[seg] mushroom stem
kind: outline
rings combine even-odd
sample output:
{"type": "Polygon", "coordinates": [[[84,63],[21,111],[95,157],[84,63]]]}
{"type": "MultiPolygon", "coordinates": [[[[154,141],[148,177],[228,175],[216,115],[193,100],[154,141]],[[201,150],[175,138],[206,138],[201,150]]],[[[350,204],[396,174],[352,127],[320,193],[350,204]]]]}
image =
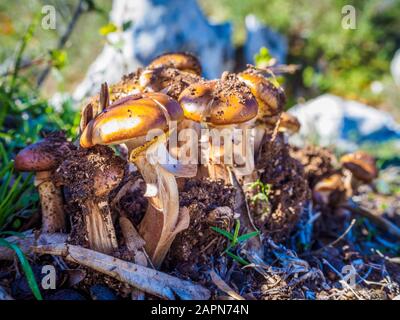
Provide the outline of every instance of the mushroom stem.
{"type": "Polygon", "coordinates": [[[256,129],[250,127],[249,123],[239,124],[238,128],[242,130],[242,137],[238,144],[239,147],[234,148],[234,160],[236,165],[233,170],[237,176],[247,176],[251,175],[254,171],[255,167],[255,145],[256,129]],[[240,163],[236,163],[236,162],[240,156],[240,163]],[[239,153],[236,152],[239,151],[239,153]]]}
{"type": "Polygon", "coordinates": [[[146,243],[145,248],[155,266],[159,267],[164,259],[177,233],[185,229],[189,226],[189,215],[187,210],[179,210],[179,200],[178,187],[176,181],[175,176],[157,164],[150,164],[146,158],[146,155],[143,153],[136,158],[135,163],[142,175],[147,185],[146,193],[149,197],[149,205],[146,213],[139,227],[139,231],[146,243]],[[156,188],[156,193],[149,190],[156,188]]]}
{"type": "Polygon", "coordinates": [[[227,162],[233,161],[233,144],[232,140],[233,134],[233,126],[216,126],[214,127],[209,125],[213,132],[217,133],[215,137],[211,136],[209,138],[209,160],[207,164],[208,176],[213,180],[222,180],[226,183],[230,183],[229,174],[227,167],[227,162]],[[215,138],[220,140],[218,145],[214,140],[215,138]],[[230,139],[230,141],[225,141],[225,139],[230,139]],[[229,132],[230,137],[226,136],[229,132]],[[226,157],[231,157],[230,159],[226,159],[226,157]],[[222,142],[221,137],[223,137],[222,142]]]}
{"type": "Polygon", "coordinates": [[[108,203],[105,201],[99,202],[89,199],[85,201],[84,207],[89,211],[85,216],[86,230],[90,249],[104,253],[109,254],[116,250],[118,246],[114,228],[108,203]]]}
{"type": "Polygon", "coordinates": [[[223,130],[229,130],[230,135],[228,145],[225,144],[226,135],[223,143],[218,147],[214,146],[214,141],[210,139],[210,161],[208,164],[208,173],[210,178],[214,180],[222,179],[226,183],[232,184],[231,177],[228,168],[228,166],[232,167],[236,175],[241,176],[250,175],[254,170],[254,136],[255,134],[254,129],[250,129],[250,123],[246,123],[242,124],[213,128],[219,131],[221,136],[223,130]],[[242,136],[238,141],[237,137],[240,135],[242,136]],[[234,130],[240,130],[237,132],[234,130]]]}
{"type": "Polygon", "coordinates": [[[65,218],[63,206],[63,200],[60,188],[56,187],[51,178],[51,171],[41,171],[36,174],[35,180],[35,184],[37,187],[40,198],[41,207],[42,211],[42,233],[53,233],[58,232],[64,230],[65,226],[65,218]]]}

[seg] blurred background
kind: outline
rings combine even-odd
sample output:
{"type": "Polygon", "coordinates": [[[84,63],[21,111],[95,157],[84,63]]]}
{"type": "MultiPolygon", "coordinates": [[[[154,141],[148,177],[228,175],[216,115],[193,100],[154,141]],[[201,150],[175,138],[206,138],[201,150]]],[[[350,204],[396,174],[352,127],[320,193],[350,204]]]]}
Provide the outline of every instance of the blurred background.
{"type": "MultiPolygon", "coordinates": [[[[291,138],[292,144],[318,144],[332,148],[338,153],[360,149],[364,149],[375,155],[381,168],[396,168],[400,163],[400,16],[400,0],[307,1],[303,0],[280,1],[276,0],[134,0],[72,0],[62,1],[48,0],[0,1],[0,151],[1,155],[0,228],[12,224],[16,229],[22,218],[36,208],[37,197],[29,178],[13,171],[12,160],[16,152],[25,145],[34,142],[47,132],[60,129],[64,130],[70,138],[76,137],[76,129],[79,122],[79,112],[83,99],[98,92],[101,82],[113,83],[165,51],[191,51],[200,57],[206,78],[219,77],[224,70],[238,71],[250,64],[263,66],[275,59],[279,64],[298,65],[298,71],[277,78],[287,92],[287,109],[301,120],[302,128],[300,134],[291,138]]],[[[400,194],[399,179],[381,185],[385,193],[400,194]]]]}

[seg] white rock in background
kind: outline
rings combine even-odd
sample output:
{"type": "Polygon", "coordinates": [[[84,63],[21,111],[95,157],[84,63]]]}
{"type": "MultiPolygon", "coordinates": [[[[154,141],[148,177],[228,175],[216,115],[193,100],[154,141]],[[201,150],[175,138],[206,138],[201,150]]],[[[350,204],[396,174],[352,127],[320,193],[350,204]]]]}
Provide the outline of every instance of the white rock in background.
{"type": "Polygon", "coordinates": [[[282,64],[286,63],[286,59],[288,48],[287,40],[285,37],[262,24],[254,15],[248,15],[245,19],[245,25],[247,33],[247,37],[244,46],[244,52],[246,63],[253,64],[254,62],[254,55],[258,53],[261,48],[264,47],[268,48],[269,52],[273,57],[277,59],[278,63],[282,64]]]}
{"type": "Polygon", "coordinates": [[[219,77],[224,70],[230,70],[233,65],[233,47],[231,43],[231,24],[212,25],[206,18],[198,6],[195,0],[114,0],[112,10],[110,14],[110,21],[116,25],[121,26],[128,21],[132,21],[132,26],[124,32],[115,32],[108,35],[108,41],[114,45],[106,44],[103,50],[90,67],[84,80],[77,88],[73,96],[75,101],[80,101],[84,97],[98,92],[102,82],[114,83],[118,81],[122,75],[133,71],[138,67],[148,64],[154,57],[165,52],[178,51],[188,51],[197,55],[203,65],[203,75],[208,78],[219,77]]]}
{"type": "Polygon", "coordinates": [[[313,141],[323,146],[334,145],[345,151],[353,151],[360,145],[364,143],[382,143],[394,139],[400,142],[400,127],[389,113],[384,112],[355,101],[346,100],[337,96],[326,94],[302,104],[296,105],[288,111],[298,118],[302,126],[299,134],[292,137],[290,142],[298,145],[302,145],[308,141],[313,141]]]}
{"type": "Polygon", "coordinates": [[[400,49],[398,49],[395,54],[393,60],[392,58],[391,67],[391,73],[396,84],[400,87],[400,49]]]}

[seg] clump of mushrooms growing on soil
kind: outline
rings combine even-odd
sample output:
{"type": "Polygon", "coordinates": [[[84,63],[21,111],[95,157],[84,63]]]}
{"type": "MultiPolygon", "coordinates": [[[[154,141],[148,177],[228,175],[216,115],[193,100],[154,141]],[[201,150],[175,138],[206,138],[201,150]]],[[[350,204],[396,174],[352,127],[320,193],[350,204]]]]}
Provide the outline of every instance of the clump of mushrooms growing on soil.
{"type": "MultiPolygon", "coordinates": [[[[285,94],[269,72],[251,67],[237,74],[225,72],[220,79],[207,80],[201,77],[201,65],[195,56],[185,53],[169,53],[156,58],[146,67],[124,77],[116,85],[103,84],[98,95],[89,99],[82,110],[79,136],[76,144],[68,142],[62,134],[54,134],[22,150],[15,158],[16,170],[35,172],[41,207],[42,221],[40,232],[27,231],[24,239],[9,237],[28,255],[52,255],[66,270],[69,262],[86,269],[92,282],[104,282],[115,288],[118,281],[127,284],[133,298],[146,295],[169,299],[201,299],[218,298],[217,289],[224,291],[227,285],[213,270],[218,269],[225,274],[227,238],[213,228],[229,234],[238,225],[241,234],[254,233],[240,246],[249,262],[262,261],[267,247],[288,237],[297,223],[304,219],[305,208],[311,203],[329,215],[355,213],[369,216],[368,211],[361,209],[350,200],[361,184],[369,184],[377,175],[376,163],[369,155],[360,152],[343,156],[338,163],[328,151],[291,148],[286,137],[299,131],[300,123],[294,116],[284,112],[285,94]],[[178,156],[183,144],[172,147],[172,138],[190,127],[198,134],[206,128],[225,137],[222,143],[215,141],[211,135],[199,137],[207,152],[198,147],[195,151],[197,163],[182,163],[178,156]],[[258,201],[260,193],[264,192],[265,201],[258,201]],[[238,130],[244,134],[237,141],[238,130]]],[[[398,229],[387,221],[374,217],[382,227],[399,236],[398,229]]],[[[7,249],[0,249],[0,259],[13,260],[13,253],[7,249]]],[[[252,277],[248,286],[254,286],[256,276],[252,277]]],[[[240,295],[224,292],[233,297],[240,295]]]]}

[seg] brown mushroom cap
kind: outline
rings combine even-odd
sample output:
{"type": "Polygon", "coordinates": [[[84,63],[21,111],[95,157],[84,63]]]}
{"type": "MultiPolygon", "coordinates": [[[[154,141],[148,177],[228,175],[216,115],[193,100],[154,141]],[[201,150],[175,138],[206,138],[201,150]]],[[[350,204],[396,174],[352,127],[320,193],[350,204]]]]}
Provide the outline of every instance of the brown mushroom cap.
{"type": "MultiPolygon", "coordinates": [[[[141,92],[142,88],[139,84],[139,77],[143,69],[138,69],[137,71],[124,76],[122,78],[118,83],[114,84],[109,87],[109,94],[110,104],[120,99],[125,96],[130,95],[141,92]]],[[[82,132],[89,121],[93,119],[96,115],[102,111],[102,107],[100,104],[100,96],[98,93],[97,95],[90,97],[85,103],[81,111],[81,115],[80,128],[82,132]]]]}
{"type": "Polygon", "coordinates": [[[193,73],[199,75],[201,74],[201,65],[198,59],[192,54],[183,52],[183,53],[177,52],[179,53],[167,53],[159,56],[152,61],[148,66],[148,68],[153,69],[163,67],[171,68],[175,68],[184,71],[193,73]]]}
{"type": "Polygon", "coordinates": [[[161,67],[154,69],[147,69],[143,71],[140,77],[139,82],[142,88],[146,91],[157,92],[162,91],[166,93],[172,97],[177,99],[183,90],[191,84],[195,83],[201,80],[201,77],[192,73],[186,72],[178,69],[172,68],[161,67]]]}
{"type": "Polygon", "coordinates": [[[192,85],[183,91],[179,98],[179,102],[183,109],[186,118],[197,122],[204,121],[214,125],[227,125],[243,123],[252,119],[257,115],[258,109],[257,101],[246,86],[238,81],[235,75],[229,74],[221,80],[216,80],[200,82],[192,85]]]}
{"type": "Polygon", "coordinates": [[[250,89],[252,93],[256,98],[259,105],[259,117],[261,118],[265,116],[274,116],[278,115],[282,112],[285,101],[285,96],[282,88],[276,86],[270,81],[262,75],[255,72],[246,70],[238,75],[238,78],[246,84],[250,89]]]}
{"type": "Polygon", "coordinates": [[[164,94],[158,93],[156,99],[154,95],[151,97],[130,96],[117,101],[94,119],[88,125],[83,132],[80,141],[81,147],[90,147],[97,144],[104,145],[122,143],[132,139],[145,136],[151,129],[159,129],[167,132],[169,125],[169,121],[178,121],[183,117],[183,113],[179,104],[171,98],[167,97],[164,94]]]}
{"type": "Polygon", "coordinates": [[[291,133],[292,134],[297,133],[300,129],[301,125],[298,119],[294,116],[286,112],[282,112],[281,116],[280,117],[279,131],[283,132],[287,131],[291,133]]]}
{"type": "Polygon", "coordinates": [[[71,143],[67,142],[64,136],[60,135],[52,135],[28,146],[20,151],[15,157],[14,164],[15,169],[19,171],[32,171],[36,172],[41,171],[50,171],[56,169],[62,160],[62,158],[66,153],[70,151],[72,147],[71,143]]]}
{"type": "Polygon", "coordinates": [[[366,183],[369,183],[378,176],[378,172],[374,158],[368,154],[362,151],[356,151],[356,152],[345,155],[341,157],[340,162],[345,168],[351,171],[354,177],[366,183]]]}
{"type": "Polygon", "coordinates": [[[343,190],[344,188],[344,183],[341,175],[337,173],[335,173],[321,180],[315,185],[313,190],[317,192],[329,192],[337,190],[343,190]]]}

